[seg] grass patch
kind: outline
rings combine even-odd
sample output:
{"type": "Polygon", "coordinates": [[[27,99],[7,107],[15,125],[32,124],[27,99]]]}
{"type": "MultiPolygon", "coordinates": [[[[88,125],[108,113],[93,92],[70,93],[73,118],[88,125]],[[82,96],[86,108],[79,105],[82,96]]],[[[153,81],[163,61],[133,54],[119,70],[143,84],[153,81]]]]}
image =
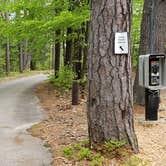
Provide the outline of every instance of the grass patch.
{"type": "Polygon", "coordinates": [[[84,140],[84,141],[79,142],[72,145],[65,146],[63,149],[63,156],[71,160],[79,162],[85,161],[90,163],[91,166],[102,166],[108,160],[110,160],[114,158],[122,162],[132,154],[132,151],[126,143],[125,141],[110,141],[106,142],[101,146],[98,147],[94,149],[90,149],[89,146],[89,142],[88,140],[84,140]]]}
{"type": "Polygon", "coordinates": [[[102,166],[104,162],[106,159],[102,156],[100,155],[102,154],[93,151],[88,148],[89,142],[90,141],[85,140],[80,142],[79,142],[73,145],[65,146],[63,149],[63,153],[66,158],[79,162],[77,161],[84,161],[91,162],[91,165],[94,166],[102,166]]]}
{"type": "Polygon", "coordinates": [[[124,159],[132,154],[132,150],[131,149],[125,141],[110,141],[106,142],[101,146],[96,147],[96,151],[100,152],[102,154],[107,158],[115,158],[119,160],[124,160],[124,159]]]}

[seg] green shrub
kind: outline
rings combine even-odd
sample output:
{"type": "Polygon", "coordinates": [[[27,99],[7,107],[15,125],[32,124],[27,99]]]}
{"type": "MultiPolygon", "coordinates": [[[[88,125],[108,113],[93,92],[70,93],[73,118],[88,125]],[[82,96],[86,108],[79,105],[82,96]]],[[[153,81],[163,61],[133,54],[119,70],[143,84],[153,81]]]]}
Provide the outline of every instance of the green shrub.
{"type": "Polygon", "coordinates": [[[72,67],[70,66],[63,66],[65,67],[61,67],[57,75],[57,77],[56,79],[54,75],[51,75],[49,78],[50,82],[54,83],[55,86],[58,87],[59,90],[62,91],[63,91],[71,89],[72,85],[73,77],[74,79],[74,74],[72,70],[72,67]]]}
{"type": "Polygon", "coordinates": [[[81,160],[86,159],[91,160],[92,157],[91,154],[90,150],[87,148],[82,147],[79,152],[78,155],[78,159],[81,160]]]}
{"type": "Polygon", "coordinates": [[[63,153],[66,158],[71,159],[78,162],[79,161],[89,161],[91,165],[92,166],[102,166],[106,159],[105,158],[101,156],[101,154],[91,150],[91,149],[88,148],[89,141],[88,140],[85,140],[81,141],[77,143],[70,146],[67,146],[63,148],[63,153]]]}
{"type": "Polygon", "coordinates": [[[106,142],[101,146],[97,147],[96,146],[96,150],[100,152],[102,154],[103,154],[109,158],[118,158],[122,159],[129,155],[131,153],[131,149],[127,144],[125,141],[115,141],[111,140],[106,142]]]}
{"type": "Polygon", "coordinates": [[[73,156],[74,152],[74,148],[71,146],[65,146],[63,149],[63,153],[66,158],[71,158],[73,156]]]}
{"type": "Polygon", "coordinates": [[[126,142],[124,141],[107,141],[109,142],[105,142],[104,146],[107,150],[111,149],[115,149],[123,147],[125,144],[126,146],[126,142]]]}

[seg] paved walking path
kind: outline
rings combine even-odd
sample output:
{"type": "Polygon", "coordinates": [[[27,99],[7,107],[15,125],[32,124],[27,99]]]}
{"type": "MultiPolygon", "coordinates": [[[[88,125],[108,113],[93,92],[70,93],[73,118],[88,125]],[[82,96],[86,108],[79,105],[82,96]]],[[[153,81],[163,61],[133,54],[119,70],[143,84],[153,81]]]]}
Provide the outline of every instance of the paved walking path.
{"type": "Polygon", "coordinates": [[[38,139],[31,136],[26,130],[28,128],[34,124],[40,122],[44,118],[40,107],[38,104],[38,100],[33,94],[33,89],[35,85],[45,80],[47,76],[41,75],[36,75],[38,76],[33,76],[14,80],[6,82],[0,84],[0,148],[0,166],[49,166],[51,161],[51,155],[48,151],[43,145],[41,140],[38,139]]]}

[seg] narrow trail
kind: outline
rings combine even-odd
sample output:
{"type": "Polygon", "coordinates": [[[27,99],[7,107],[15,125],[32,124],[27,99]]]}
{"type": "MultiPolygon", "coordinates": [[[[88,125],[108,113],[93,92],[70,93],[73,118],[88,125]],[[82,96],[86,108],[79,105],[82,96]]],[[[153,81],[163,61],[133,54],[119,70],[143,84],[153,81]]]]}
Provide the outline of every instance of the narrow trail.
{"type": "Polygon", "coordinates": [[[34,124],[40,122],[44,117],[44,116],[38,103],[38,99],[33,94],[33,90],[34,86],[46,79],[46,75],[39,75],[18,79],[3,83],[0,83],[0,142],[1,146],[0,157],[0,166],[49,166],[51,161],[51,155],[48,151],[43,145],[41,140],[38,139],[31,136],[26,130],[34,124]]]}

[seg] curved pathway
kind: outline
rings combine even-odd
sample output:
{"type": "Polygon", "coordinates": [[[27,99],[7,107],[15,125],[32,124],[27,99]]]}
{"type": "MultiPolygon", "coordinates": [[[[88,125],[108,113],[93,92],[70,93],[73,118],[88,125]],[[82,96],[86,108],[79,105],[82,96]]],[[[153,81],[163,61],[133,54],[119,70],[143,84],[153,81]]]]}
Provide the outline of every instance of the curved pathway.
{"type": "Polygon", "coordinates": [[[0,154],[0,166],[49,166],[51,161],[51,155],[48,151],[43,145],[41,140],[33,137],[25,130],[30,127],[34,124],[40,122],[44,117],[41,110],[40,106],[38,104],[38,100],[33,94],[34,86],[46,79],[46,75],[36,75],[38,76],[33,76],[14,80],[0,84],[0,143],[1,147],[0,154]]]}

